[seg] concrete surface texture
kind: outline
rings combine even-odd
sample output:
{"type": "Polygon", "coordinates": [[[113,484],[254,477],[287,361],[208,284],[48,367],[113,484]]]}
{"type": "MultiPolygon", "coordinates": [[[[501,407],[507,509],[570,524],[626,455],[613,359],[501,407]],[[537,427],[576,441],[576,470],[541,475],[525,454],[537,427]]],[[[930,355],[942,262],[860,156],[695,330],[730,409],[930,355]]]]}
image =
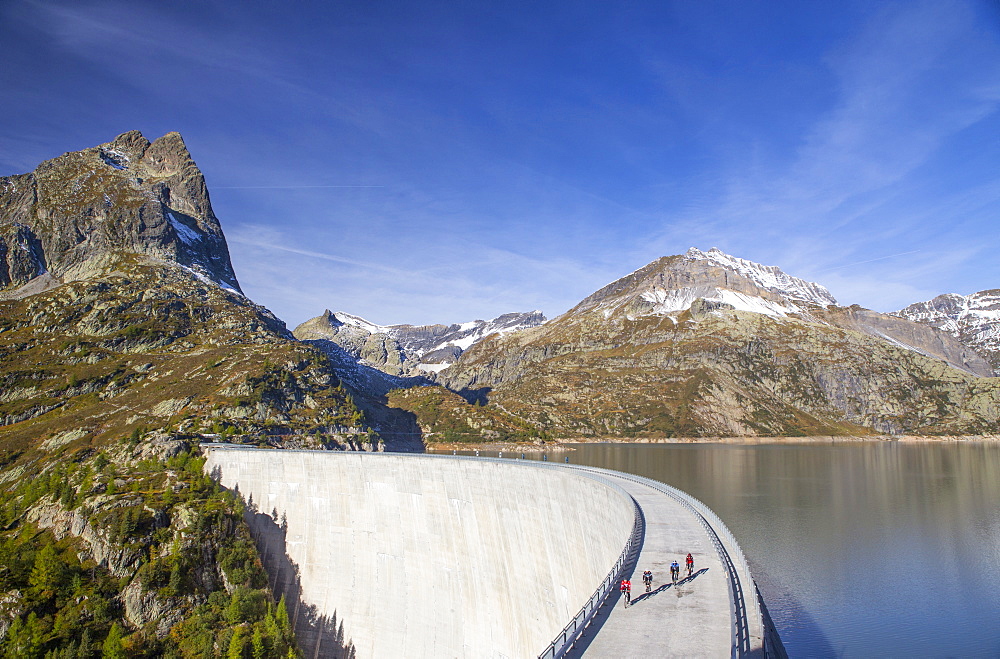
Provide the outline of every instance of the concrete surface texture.
{"type": "MultiPolygon", "coordinates": [[[[288,558],[299,568],[302,602],[343,625],[344,642],[351,641],[358,657],[536,657],[588,599],[613,566],[633,529],[634,503],[625,493],[576,470],[519,461],[492,461],[435,456],[226,448],[209,450],[207,468],[221,477],[222,484],[252,498],[260,511],[288,521],[283,534],[288,558]]],[[[308,656],[331,656],[317,646],[308,656]]],[[[699,577],[707,587],[714,574],[699,577]]]]}
{"type": "Polygon", "coordinates": [[[626,608],[624,599],[617,593],[606,601],[587,634],[570,653],[569,657],[729,657],[732,650],[732,618],[726,573],[717,550],[705,530],[689,509],[676,500],[646,485],[603,472],[633,495],[643,512],[645,531],[641,549],[631,574],[632,590],[631,605],[626,608]],[[682,567],[681,578],[676,584],[671,582],[669,567],[674,560],[682,567]],[[647,569],[652,571],[654,580],[650,592],[646,594],[641,575],[647,569]],[[686,577],[685,558],[690,551],[696,561],[692,577],[686,577]]]}

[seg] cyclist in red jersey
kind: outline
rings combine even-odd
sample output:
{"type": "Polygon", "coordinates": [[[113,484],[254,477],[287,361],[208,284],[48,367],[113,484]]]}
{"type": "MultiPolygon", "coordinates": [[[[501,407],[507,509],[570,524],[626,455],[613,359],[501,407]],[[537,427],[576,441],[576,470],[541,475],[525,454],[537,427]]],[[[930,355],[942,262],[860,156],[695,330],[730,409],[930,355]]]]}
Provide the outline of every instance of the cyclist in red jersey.
{"type": "Polygon", "coordinates": [[[620,590],[624,596],[626,608],[630,603],[631,584],[630,580],[624,579],[621,581],[620,590]]]}
{"type": "Polygon", "coordinates": [[[688,552],[686,559],[686,565],[689,577],[693,574],[694,561],[692,554],[688,552]]]}

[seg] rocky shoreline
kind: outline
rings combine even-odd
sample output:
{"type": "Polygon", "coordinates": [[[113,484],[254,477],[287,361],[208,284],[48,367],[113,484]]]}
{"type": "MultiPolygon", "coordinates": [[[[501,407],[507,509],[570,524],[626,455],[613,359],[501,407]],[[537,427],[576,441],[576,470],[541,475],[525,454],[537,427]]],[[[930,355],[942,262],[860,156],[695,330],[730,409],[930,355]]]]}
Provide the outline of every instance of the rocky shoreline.
{"type": "Polygon", "coordinates": [[[753,436],[731,437],[695,437],[639,438],[606,437],[596,438],[571,438],[554,441],[542,441],[530,443],[495,442],[426,442],[427,452],[458,451],[490,451],[518,453],[540,453],[574,451],[577,444],[693,444],[697,443],[726,444],[782,444],[862,442],[892,442],[911,443],[934,442],[1000,442],[1000,435],[874,435],[862,436],[845,435],[841,436],[781,436],[759,437],[753,436]]]}

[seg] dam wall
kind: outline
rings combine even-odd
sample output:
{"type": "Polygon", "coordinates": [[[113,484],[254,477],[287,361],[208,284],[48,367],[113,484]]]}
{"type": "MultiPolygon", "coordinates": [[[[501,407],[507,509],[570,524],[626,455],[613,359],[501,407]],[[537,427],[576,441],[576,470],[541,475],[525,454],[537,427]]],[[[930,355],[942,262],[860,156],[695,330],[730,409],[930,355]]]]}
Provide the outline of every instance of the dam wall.
{"type": "Polygon", "coordinates": [[[267,561],[270,573],[279,559],[295,565],[300,601],[318,615],[343,625],[339,639],[313,639],[306,656],[336,656],[336,643],[352,644],[357,657],[536,657],[574,616],[608,574],[634,530],[635,502],[620,488],[588,474],[530,462],[373,453],[272,450],[207,446],[207,468],[227,488],[236,489],[261,512],[249,516],[258,537],[270,543],[267,561]]]}

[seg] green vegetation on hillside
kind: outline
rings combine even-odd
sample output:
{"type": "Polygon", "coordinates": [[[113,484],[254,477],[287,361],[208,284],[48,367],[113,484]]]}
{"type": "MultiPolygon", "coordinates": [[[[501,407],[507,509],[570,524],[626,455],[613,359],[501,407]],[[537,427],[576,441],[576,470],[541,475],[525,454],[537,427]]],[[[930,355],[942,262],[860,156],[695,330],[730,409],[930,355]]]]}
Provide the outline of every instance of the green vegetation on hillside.
{"type": "Polygon", "coordinates": [[[294,640],[284,603],[271,601],[263,568],[242,517],[244,506],[237,496],[222,489],[203,472],[204,461],[176,442],[167,444],[171,458],[143,457],[143,446],[129,447],[125,442],[107,452],[77,451],[32,473],[30,465],[9,473],[0,495],[0,566],[0,626],[10,623],[0,647],[5,657],[274,657],[295,656],[294,640]]]}
{"type": "Polygon", "coordinates": [[[150,144],[139,132],[129,132],[110,143],[46,161],[31,174],[5,178],[0,185],[0,655],[14,657],[285,657],[296,653],[285,606],[273,600],[239,501],[202,473],[203,462],[191,448],[204,434],[251,438],[251,442],[322,446],[363,435],[372,445],[378,441],[322,351],[295,341],[281,321],[237,292],[228,252],[202,177],[179,135],[173,132],[150,144]]]}
{"type": "Polygon", "coordinates": [[[406,410],[415,414],[426,441],[448,443],[494,441],[508,442],[548,440],[548,435],[533,425],[490,405],[471,404],[457,394],[439,386],[423,386],[407,389],[396,389],[388,393],[388,406],[406,410]]]}

